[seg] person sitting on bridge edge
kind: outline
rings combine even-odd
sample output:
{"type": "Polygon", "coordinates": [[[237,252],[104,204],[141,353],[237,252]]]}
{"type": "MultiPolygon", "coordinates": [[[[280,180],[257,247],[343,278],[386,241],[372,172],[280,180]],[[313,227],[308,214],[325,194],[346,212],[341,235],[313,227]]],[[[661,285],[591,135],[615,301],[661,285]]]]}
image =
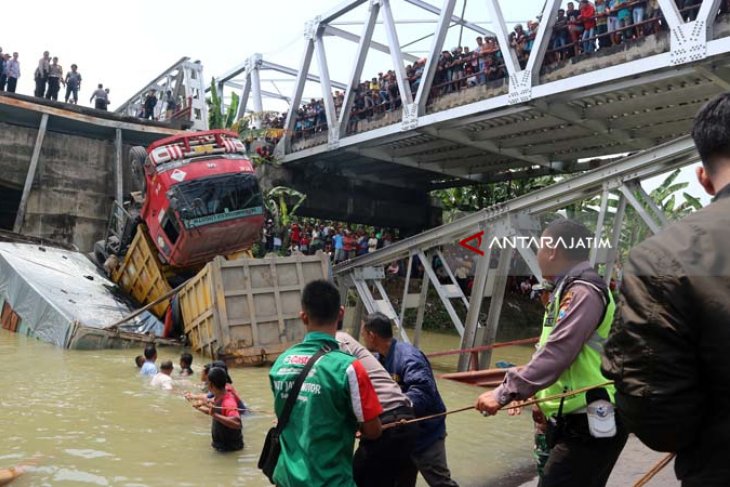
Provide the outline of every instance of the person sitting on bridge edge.
{"type": "MultiPolygon", "coordinates": [[[[367,315],[363,323],[363,343],[372,352],[377,352],[384,367],[401,389],[412,402],[415,414],[419,417],[435,414],[444,413],[446,409],[437,387],[429,361],[421,351],[412,345],[393,338],[393,329],[390,319],[382,313],[377,312],[367,315]]],[[[416,478],[419,470],[429,486],[449,487],[458,485],[452,479],[447,463],[445,444],[446,431],[445,418],[443,416],[418,423],[419,430],[413,454],[404,470],[406,474],[401,478],[403,482],[398,484],[415,486],[416,478]]]]}
{"type": "Polygon", "coordinates": [[[217,367],[212,367],[208,373],[207,379],[208,389],[214,394],[212,405],[195,405],[196,409],[212,417],[211,431],[213,448],[220,452],[237,451],[243,449],[244,444],[240,414],[236,398],[226,389],[228,374],[224,369],[217,367]]]}
{"type": "MultiPolygon", "coordinates": [[[[537,259],[548,289],[553,288],[544,316],[543,327],[537,350],[528,364],[521,369],[509,368],[502,385],[479,396],[475,408],[491,416],[510,402],[526,399],[536,394],[538,399],[586,387],[601,385],[607,382],[600,371],[602,346],[612,326],[615,304],[608,287],[588,261],[592,233],[583,224],[560,218],[552,223],[543,231],[537,259]]],[[[540,487],[604,487],[627,439],[627,433],[621,421],[616,419],[612,406],[614,387],[607,387],[541,403],[533,416],[539,424],[547,421],[547,435],[550,452],[540,483],[540,487]]]]}
{"type": "Polygon", "coordinates": [[[652,449],[676,453],[675,471],[683,487],[730,486],[730,368],[727,363],[727,352],[730,347],[730,188],[730,94],[726,93],[711,100],[695,117],[692,135],[703,165],[697,168],[698,180],[708,194],[716,197],[710,205],[672,224],[631,250],[624,267],[621,282],[621,296],[616,324],[605,345],[604,374],[616,382],[616,399],[620,414],[631,432],[652,449]]]}
{"type": "Polygon", "coordinates": [[[145,363],[143,365],[140,370],[140,375],[145,376],[149,376],[151,377],[157,374],[158,371],[155,362],[157,358],[157,353],[156,348],[154,344],[148,344],[144,350],[145,363]]]}
{"type": "MultiPolygon", "coordinates": [[[[414,424],[385,429],[381,437],[376,440],[361,438],[353,459],[353,473],[355,482],[358,487],[394,487],[398,485],[404,468],[410,464],[410,457],[413,451],[418,434],[418,426],[414,424]]],[[[410,399],[402,392],[399,386],[372,353],[350,335],[342,330],[342,322],[340,322],[335,338],[338,342],[341,350],[357,358],[366,370],[384,411],[380,416],[381,424],[386,424],[413,419],[415,415],[410,399]]]]}

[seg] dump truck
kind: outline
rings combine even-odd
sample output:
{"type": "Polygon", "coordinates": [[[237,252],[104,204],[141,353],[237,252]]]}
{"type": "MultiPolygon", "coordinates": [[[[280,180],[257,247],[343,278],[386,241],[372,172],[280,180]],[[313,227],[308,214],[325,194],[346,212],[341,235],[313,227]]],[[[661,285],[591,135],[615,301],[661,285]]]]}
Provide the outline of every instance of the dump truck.
{"type": "Polygon", "coordinates": [[[129,160],[138,190],[123,201],[114,203],[106,235],[94,248],[94,258],[121,290],[142,305],[149,305],[152,312],[165,322],[164,336],[175,336],[184,333],[195,350],[213,358],[226,360],[233,365],[254,365],[272,360],[292,342],[303,338],[304,329],[297,316],[300,294],[307,281],[329,277],[329,261],[325,255],[284,257],[268,256],[264,259],[253,259],[250,249],[260,239],[264,221],[263,199],[255,172],[236,133],[222,130],[186,133],[162,139],[146,147],[132,147],[129,160]]]}

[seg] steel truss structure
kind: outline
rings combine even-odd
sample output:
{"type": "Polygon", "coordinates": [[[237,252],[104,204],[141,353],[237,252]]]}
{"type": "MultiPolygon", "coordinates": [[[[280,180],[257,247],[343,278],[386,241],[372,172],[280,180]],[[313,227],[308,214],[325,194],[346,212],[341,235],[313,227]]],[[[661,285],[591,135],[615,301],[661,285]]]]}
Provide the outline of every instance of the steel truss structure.
{"type": "MultiPolygon", "coordinates": [[[[255,115],[264,112],[264,106],[263,99],[268,98],[284,101],[291,105],[291,98],[280,93],[262,90],[262,72],[273,72],[290,77],[293,82],[298,74],[296,69],[264,60],[262,54],[256,53],[248,58],[242,63],[220,76],[215,78],[215,82],[219,95],[222,100],[229,89],[238,90],[240,94],[237,118],[242,118],[247,112],[251,112],[255,115]],[[252,109],[249,109],[249,101],[252,105],[252,109]]],[[[330,87],[344,89],[345,85],[341,83],[328,81],[330,87]]],[[[322,83],[320,77],[313,75],[307,75],[306,80],[322,83]]],[[[254,116],[253,120],[255,128],[260,128],[261,120],[254,116]]],[[[224,114],[227,109],[226,105],[222,104],[224,114]]]]}
{"type": "Polygon", "coordinates": [[[508,77],[506,87],[487,92],[477,101],[455,102],[433,111],[427,104],[449,27],[457,20],[485,36],[490,32],[454,15],[456,0],[443,0],[440,9],[422,0],[400,0],[439,15],[422,78],[414,96],[405,73],[405,64],[414,60],[401,51],[393,6],[398,0],[351,0],[312,20],[305,27],[305,44],[284,133],[276,152],[285,164],[305,164],[316,160],[353,171],[362,176],[376,176],[395,186],[435,187],[529,177],[549,173],[582,171],[581,158],[645,150],[687,133],[692,116],[702,102],[730,87],[730,37],[730,23],[726,18],[716,30],[719,0],[704,0],[695,21],[685,23],[673,0],[658,0],[670,32],[657,34],[633,47],[630,56],[622,50],[604,50],[599,57],[585,56],[559,68],[563,70],[540,76],[560,0],[546,0],[532,52],[523,68],[509,42],[509,32],[498,0],[480,0],[501,48],[508,77]],[[348,134],[348,122],[356,91],[362,79],[365,60],[370,49],[390,54],[402,102],[402,110],[370,130],[348,134]],[[304,87],[316,54],[327,121],[326,139],[298,145],[292,139],[304,87]],[[337,114],[332,99],[332,85],[323,40],[329,34],[358,42],[357,54],[353,61],[342,108],[337,114]],[[365,4],[362,33],[358,36],[333,27],[340,18],[365,4]],[[388,41],[384,45],[373,41],[375,23],[382,22],[388,41]]]}
{"type": "MultiPolygon", "coordinates": [[[[455,15],[456,0],[442,0],[439,8],[423,0],[350,0],[305,23],[304,49],[297,69],[268,62],[258,53],[215,80],[221,98],[232,89],[240,92],[239,114],[263,112],[263,98],[270,97],[286,101],[290,107],[276,155],[287,165],[322,163],[335,167],[349,177],[427,191],[441,187],[508,180],[549,174],[582,172],[552,186],[465,217],[335,267],[335,276],[342,290],[355,289],[359,297],[358,312],[382,311],[396,322],[401,338],[409,339],[402,326],[407,309],[417,308],[415,342],[419,340],[429,286],[433,286],[466,348],[495,341],[513,251],[488,248],[478,260],[471,297],[465,296],[439,248],[482,231],[491,237],[538,236],[540,215],[600,194],[595,237],[608,236],[612,248],[606,253],[592,252],[591,263],[605,266],[607,281],[612,274],[626,209],[631,206],[651,232],[657,233],[668,221],[640,184],[644,180],[698,160],[693,144],[687,134],[696,111],[706,100],[730,88],[730,16],[716,19],[721,0],[703,0],[694,21],[685,22],[674,0],[657,0],[669,32],[649,35],[633,44],[604,50],[543,70],[560,0],[546,0],[534,44],[526,62],[521,64],[511,43],[500,0],[479,0],[492,30],[455,15]],[[451,24],[496,37],[502,51],[507,77],[505,85],[479,87],[478,96],[463,97],[458,92],[436,107],[428,105],[441,54],[451,24]],[[351,111],[370,50],[390,55],[403,108],[367,130],[349,132],[351,111]],[[418,58],[403,52],[393,8],[396,3],[413,5],[438,17],[418,89],[412,93],[405,66],[418,58]],[[302,144],[292,139],[307,80],[319,83],[326,117],[326,134],[302,144]],[[341,83],[332,81],[324,40],[331,35],[358,44],[348,79],[341,83]],[[389,300],[383,285],[386,265],[403,258],[408,262],[406,283],[399,309],[389,300]],[[263,91],[261,71],[272,71],[295,79],[291,95],[263,91]],[[360,35],[342,29],[341,19],[361,7],[364,15],[360,35]],[[426,273],[419,293],[410,293],[412,260],[418,258],[426,273]],[[632,154],[594,169],[586,158],[628,153],[632,154]],[[447,275],[439,278],[430,263],[433,256],[439,256],[447,275]],[[332,97],[333,89],[344,90],[344,101],[338,114],[332,97]],[[377,42],[373,36],[378,22],[384,27],[387,42],[377,42]],[[485,322],[480,322],[483,297],[491,297],[485,322]],[[608,213],[611,199],[617,199],[616,212],[608,213]],[[316,56],[318,76],[309,73],[316,56]],[[462,318],[459,307],[467,309],[462,318]]],[[[541,276],[533,247],[516,249],[534,275],[541,276]]],[[[489,365],[490,352],[483,352],[481,366],[489,365]]],[[[466,369],[468,356],[462,355],[458,368],[466,369]]],[[[139,101],[149,86],[132,99],[139,101]]],[[[170,75],[166,70],[156,83],[170,75]]]]}
{"type": "Polygon", "coordinates": [[[152,90],[156,90],[158,101],[154,111],[156,120],[167,120],[167,103],[165,95],[169,90],[172,95],[180,104],[179,109],[173,114],[172,118],[188,120],[192,123],[192,128],[196,130],[206,130],[208,126],[208,110],[204,95],[205,91],[205,80],[203,74],[203,66],[198,62],[191,62],[190,57],[183,57],[167,69],[116,109],[115,113],[134,117],[138,116],[144,104],[145,96],[152,90]]]}
{"type": "MultiPolygon", "coordinates": [[[[609,234],[610,246],[605,254],[594,250],[591,255],[592,264],[605,264],[605,280],[610,280],[618,255],[620,237],[626,209],[630,204],[652,233],[658,232],[667,222],[667,218],[641,186],[641,181],[698,161],[691,137],[686,136],[647,151],[638,153],[497,206],[485,209],[456,221],[393,244],[383,249],[336,266],[333,272],[343,294],[352,287],[356,290],[362,303],[357,313],[381,311],[394,321],[402,340],[409,340],[403,325],[406,309],[417,308],[414,342],[417,346],[420,337],[428,288],[433,286],[460,336],[462,349],[495,342],[508,274],[515,249],[536,277],[541,278],[534,247],[518,246],[514,249],[488,245],[488,241],[478,240],[485,255],[477,258],[471,298],[466,297],[457,284],[454,274],[441,253],[440,247],[482,232],[490,239],[510,237],[538,237],[541,232],[538,215],[564,208],[572,203],[601,195],[595,236],[597,240],[609,234]],[[401,259],[407,260],[407,273],[400,310],[396,310],[384,290],[385,266],[401,259]],[[411,263],[417,256],[425,271],[419,294],[409,292],[411,281],[411,263]],[[449,277],[444,285],[431,267],[431,259],[438,255],[449,277]],[[607,222],[609,199],[613,196],[619,199],[612,223],[607,222]],[[485,323],[479,321],[483,297],[491,298],[485,323]],[[453,300],[461,301],[467,311],[463,321],[454,306],[453,300]],[[498,261],[496,268],[489,268],[494,256],[498,261]]],[[[482,353],[480,364],[483,368],[489,367],[491,352],[482,353]]],[[[469,356],[463,353],[459,362],[459,370],[467,370],[469,356]]]]}

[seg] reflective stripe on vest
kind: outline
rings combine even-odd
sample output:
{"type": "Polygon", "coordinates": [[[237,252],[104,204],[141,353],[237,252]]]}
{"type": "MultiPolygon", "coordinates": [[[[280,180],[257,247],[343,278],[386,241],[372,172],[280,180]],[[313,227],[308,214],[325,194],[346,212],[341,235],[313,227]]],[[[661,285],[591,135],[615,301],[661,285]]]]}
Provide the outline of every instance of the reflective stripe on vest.
{"type": "MultiPolygon", "coordinates": [[[[603,347],[612,325],[615,309],[615,303],[611,293],[607,291],[608,301],[602,321],[592,336],[584,345],[574,362],[561,375],[556,383],[536,394],[538,399],[557,394],[577,389],[607,382],[600,371],[601,357],[603,347]]],[[[546,310],[543,323],[542,333],[539,341],[538,348],[543,347],[548,340],[553,328],[553,324],[557,323],[563,289],[563,282],[555,291],[553,297],[546,310]]],[[[563,414],[569,414],[586,407],[586,392],[565,398],[563,408],[563,414]]],[[[560,404],[560,400],[553,400],[540,403],[541,410],[548,417],[557,414],[560,404]]],[[[587,281],[576,279],[571,284],[579,283],[588,285],[601,293],[605,300],[605,295],[598,287],[587,281]]],[[[606,388],[612,402],[614,399],[614,389],[612,385],[606,388]]]]}

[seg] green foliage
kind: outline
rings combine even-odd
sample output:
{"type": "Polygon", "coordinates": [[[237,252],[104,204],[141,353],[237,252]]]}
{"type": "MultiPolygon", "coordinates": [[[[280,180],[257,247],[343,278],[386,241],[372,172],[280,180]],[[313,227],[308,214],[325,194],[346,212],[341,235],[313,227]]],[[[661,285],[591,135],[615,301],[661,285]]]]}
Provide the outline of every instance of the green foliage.
{"type": "Polygon", "coordinates": [[[220,129],[224,128],[224,122],[222,114],[222,101],[218,94],[215,79],[212,77],[210,87],[210,97],[206,99],[208,106],[208,124],[210,129],[220,129]]]}
{"type": "Polygon", "coordinates": [[[231,102],[227,109],[225,117],[222,114],[222,110],[223,102],[218,93],[215,79],[211,79],[210,90],[210,97],[205,99],[208,106],[208,121],[209,129],[230,129],[238,131],[238,125],[237,116],[240,100],[239,96],[235,93],[232,93],[231,102]]]}
{"type": "Polygon", "coordinates": [[[480,184],[434,191],[431,195],[439,198],[444,208],[444,222],[453,221],[459,212],[474,212],[493,205],[504,202],[517,197],[553,184],[556,180],[551,175],[538,178],[504,182],[500,183],[480,184]]]}
{"type": "MultiPolygon", "coordinates": [[[[699,199],[683,191],[690,183],[674,183],[681,172],[679,168],[670,174],[660,185],[649,193],[650,197],[670,221],[680,219],[701,208],[702,204],[699,199]],[[682,203],[677,203],[681,191],[682,203]]],[[[627,205],[620,238],[620,254],[622,258],[626,256],[630,249],[651,235],[650,231],[637,212],[631,205],[627,205]]],[[[612,225],[618,204],[618,199],[609,199],[603,238],[608,238],[612,233],[612,225]]],[[[600,197],[598,196],[575,205],[573,209],[576,213],[580,212],[589,213],[597,213],[600,206],[600,197]]],[[[595,231],[595,219],[588,218],[583,220],[591,229],[595,231]]]]}
{"type": "Polygon", "coordinates": [[[232,129],[237,119],[239,104],[239,97],[236,93],[232,93],[230,106],[228,108],[226,115],[224,128],[232,129]]]}
{"type": "MultiPolygon", "coordinates": [[[[505,295],[501,316],[500,337],[507,340],[522,338],[538,333],[544,309],[539,300],[532,300],[525,296],[507,291],[505,295]]],[[[435,289],[431,286],[428,291],[422,327],[425,330],[458,334],[446,309],[440,299],[435,289]]],[[[391,301],[396,309],[400,309],[402,296],[403,278],[398,278],[384,285],[391,301]]],[[[415,327],[417,309],[410,308],[405,311],[404,323],[407,328],[415,327]]],[[[483,324],[487,321],[490,299],[486,297],[480,312],[479,322],[483,324]]],[[[464,320],[467,312],[466,308],[461,301],[453,300],[452,304],[459,317],[464,320]]],[[[410,292],[414,292],[412,287],[410,292]]]]}
{"type": "Polygon", "coordinates": [[[276,228],[283,228],[289,225],[293,216],[306,198],[306,195],[291,188],[281,186],[277,186],[268,191],[265,195],[264,202],[268,210],[273,216],[276,228]]]}

